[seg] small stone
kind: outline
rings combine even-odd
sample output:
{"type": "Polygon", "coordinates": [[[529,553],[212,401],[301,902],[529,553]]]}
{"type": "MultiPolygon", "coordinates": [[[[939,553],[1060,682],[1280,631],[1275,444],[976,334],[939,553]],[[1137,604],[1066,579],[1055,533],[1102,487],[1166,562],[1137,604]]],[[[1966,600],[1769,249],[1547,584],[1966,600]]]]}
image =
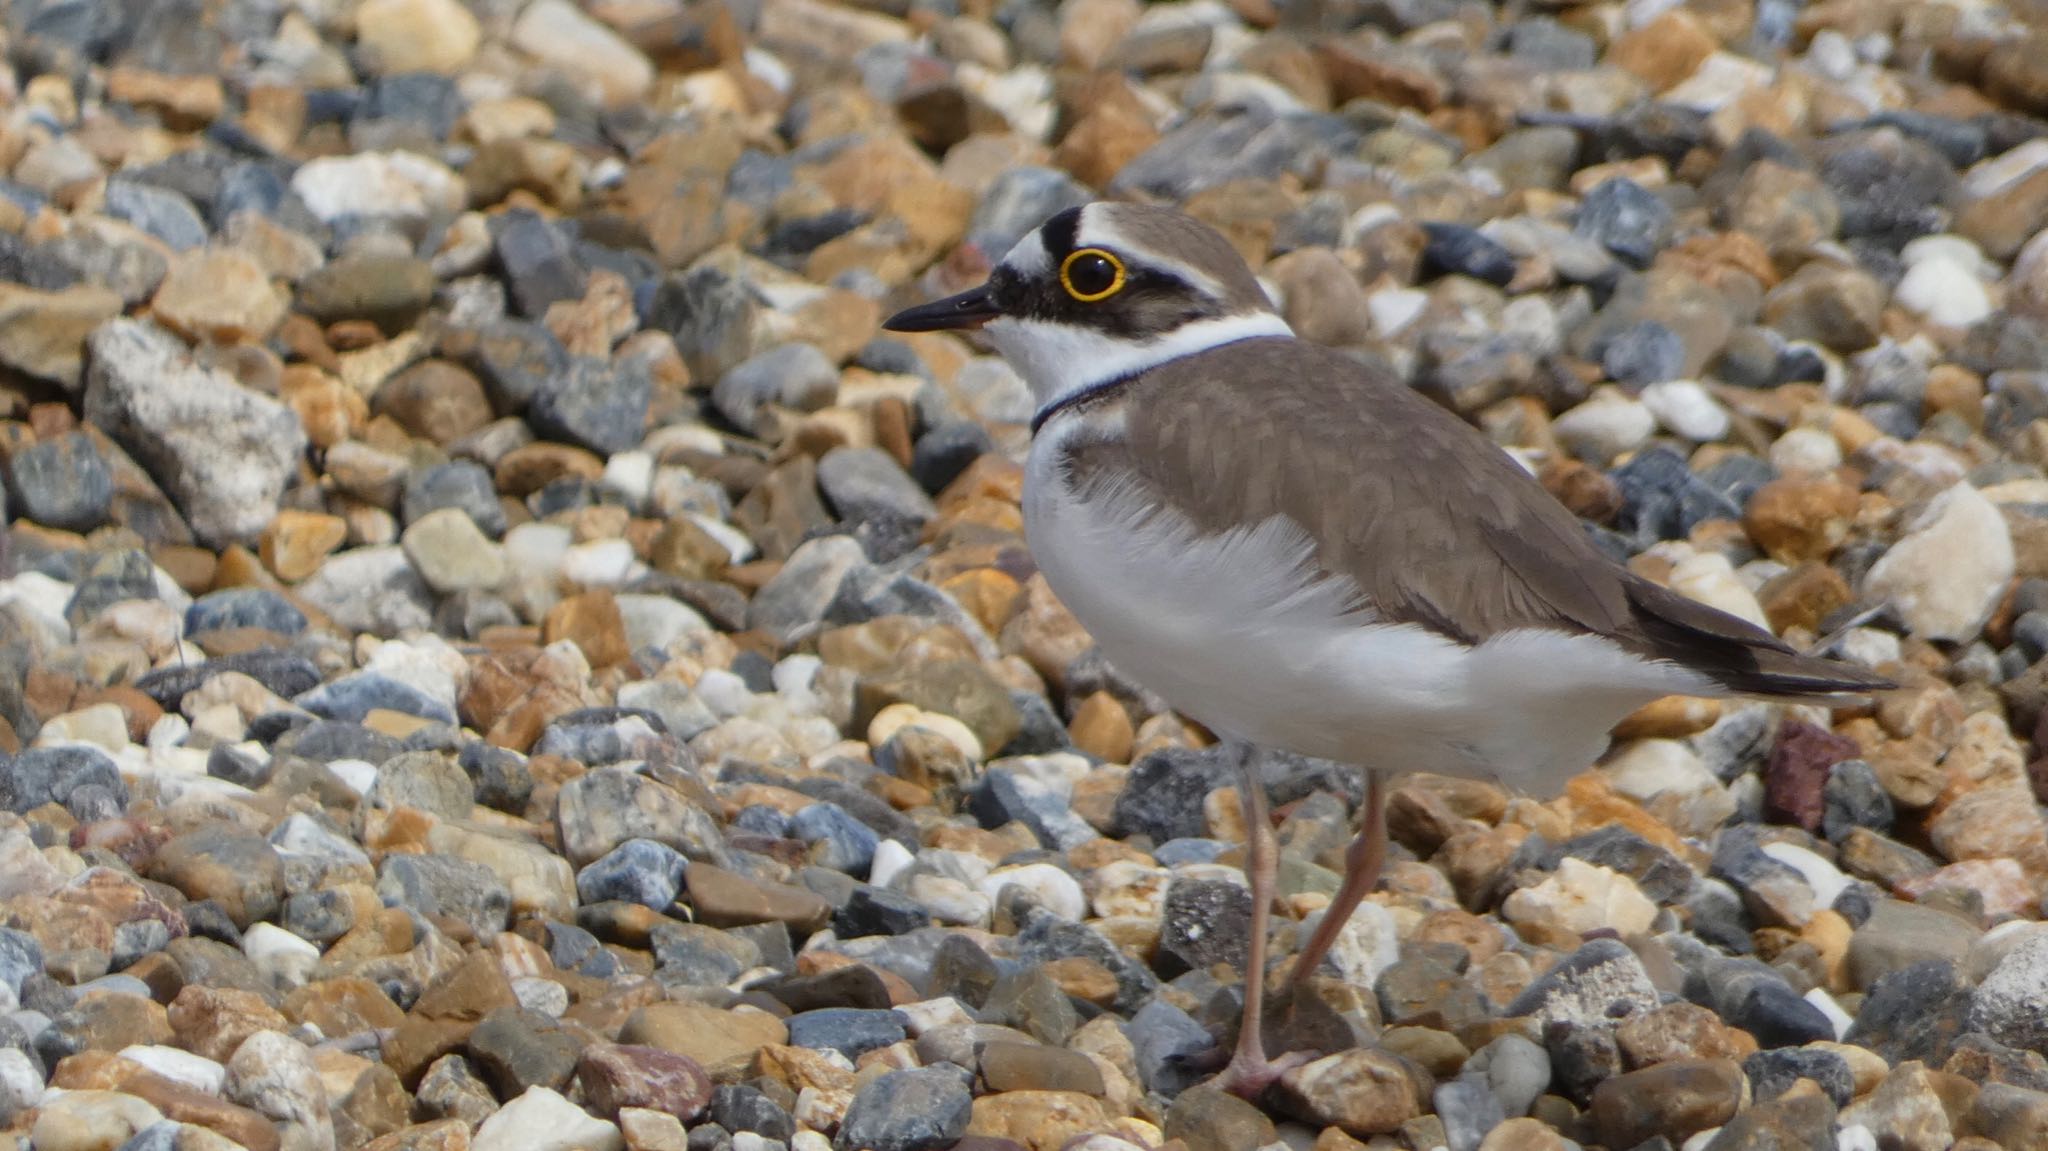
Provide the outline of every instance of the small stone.
{"type": "Polygon", "coordinates": [[[536,1086],[509,1101],[478,1126],[470,1145],[474,1151],[623,1151],[625,1145],[618,1126],[608,1120],[596,1119],[552,1089],[536,1086]]]}
{"type": "Polygon", "coordinates": [[[941,1066],[891,1071],[872,1080],[856,1094],[840,1124],[833,1146],[839,1151],[937,1151],[954,1146],[967,1132],[975,1113],[973,1098],[961,1076],[941,1066]]]}
{"type": "Polygon", "coordinates": [[[196,365],[180,343],[163,330],[138,321],[114,319],[93,334],[85,400],[86,419],[103,429],[160,480],[200,537],[214,543],[251,542],[273,516],[287,480],[293,476],[307,440],[295,414],[285,405],[240,386],[222,373],[196,365]]]}
{"type": "Polygon", "coordinates": [[[1909,522],[1905,532],[1871,568],[1862,585],[1865,596],[1893,605],[1917,638],[1933,640],[1967,641],[1975,638],[2013,574],[2015,561],[2010,532],[1997,507],[1970,485],[1962,482],[1945,491],[1909,522]]]}
{"type": "Polygon", "coordinates": [[[1594,1089],[1589,1114],[1594,1128],[1608,1146],[1632,1147],[1657,1134],[1680,1140],[1706,1129],[1724,1124],[1737,1113],[1748,1084],[1739,1064],[1723,1059],[1673,1061],[1606,1079],[1594,1089]]]}
{"type": "Polygon", "coordinates": [[[15,284],[0,283],[0,365],[58,385],[70,393],[76,393],[80,386],[85,340],[100,324],[122,313],[122,297],[100,286],[77,285],[46,292],[15,284]]]}
{"type": "Polygon", "coordinates": [[[226,1064],[226,1091],[229,1098],[256,1111],[280,1125],[283,1140],[288,1144],[324,1146],[333,1144],[333,1124],[328,1101],[312,1052],[294,1039],[274,1031],[260,1031],[245,1039],[226,1064]]]}
{"type": "Polygon", "coordinates": [[[1861,270],[1821,260],[1806,264],[1770,292],[1764,300],[1764,320],[1788,340],[1809,340],[1841,353],[1859,351],[1875,344],[1882,330],[1881,315],[1887,296],[1881,284],[1861,270]]]}
{"type": "Polygon", "coordinates": [[[578,1038],[562,1030],[551,1017],[521,1007],[507,1006],[495,1009],[485,1016],[468,1036],[466,1047],[470,1058],[501,1097],[515,1097],[535,1086],[563,1091],[577,1070],[582,1045],[578,1038]]]}
{"type": "Polygon", "coordinates": [[[538,0],[523,10],[512,26],[509,43],[555,71],[598,90],[606,104],[618,105],[645,97],[655,80],[654,66],[638,49],[566,0],[538,0]]]}
{"type": "Polygon", "coordinates": [[[821,489],[842,520],[853,523],[891,519],[922,523],[938,514],[929,496],[888,454],[879,449],[846,446],[831,450],[818,463],[818,481],[821,489]]]}
{"type": "Polygon", "coordinates": [[[1598,242],[1616,255],[1637,267],[1646,267],[1669,238],[1674,217],[1670,207],[1653,193],[1625,177],[1613,177],[1597,185],[1582,201],[1574,225],[1574,232],[1598,242]]]}
{"type": "Polygon", "coordinates": [[[652,1047],[600,1044],[584,1049],[575,1073],[587,1101],[601,1114],[617,1116],[625,1109],[640,1108],[664,1112],[686,1121],[696,1120],[710,1103],[713,1088],[704,1070],[689,1057],[652,1047]]]}
{"type": "Polygon", "coordinates": [[[1972,993],[1968,1018],[1969,1026],[2013,1047],[2039,1050],[2048,1045],[2048,933],[2036,931],[2013,947],[1972,993]]]}
{"type": "Polygon", "coordinates": [[[1174,1099],[1167,1112],[1164,1128],[1168,1138],[1182,1140],[1191,1151],[1233,1151],[1238,1148],[1263,1147],[1275,1141],[1276,1133],[1272,1123],[1258,1108],[1233,1095],[1212,1089],[1197,1088],[1182,1093],[1174,1099]]]}
{"type": "Polygon", "coordinates": [[[456,0],[368,0],[356,10],[354,19],[358,47],[370,69],[383,76],[422,72],[450,75],[457,73],[477,51],[482,33],[478,19],[456,0]]]}
{"type": "Polygon", "coordinates": [[[1540,885],[1515,891],[1502,905],[1501,914],[1509,921],[1557,927],[1577,935],[1607,926],[1626,936],[1648,931],[1658,909],[1628,877],[1569,856],[1560,862],[1555,874],[1540,885]]]}
{"type": "Polygon", "coordinates": [[[286,316],[288,300],[274,287],[267,271],[254,257],[238,249],[208,247],[176,256],[151,302],[150,314],[162,324],[192,339],[224,343],[261,342],[286,316]]]}
{"type": "Polygon", "coordinates": [[[1360,1137],[1391,1132],[1422,1113],[1420,1087],[1403,1061],[1378,1050],[1358,1049],[1319,1059],[1286,1072],[1278,1083],[1289,1110],[1310,1122],[1338,1127],[1360,1137]]]}

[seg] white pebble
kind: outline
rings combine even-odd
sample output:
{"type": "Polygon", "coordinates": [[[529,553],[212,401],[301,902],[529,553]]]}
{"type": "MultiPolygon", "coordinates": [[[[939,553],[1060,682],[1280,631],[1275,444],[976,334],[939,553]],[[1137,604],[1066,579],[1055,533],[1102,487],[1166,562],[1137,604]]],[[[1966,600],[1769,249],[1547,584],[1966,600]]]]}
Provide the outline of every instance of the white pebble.
{"type": "Polygon", "coordinates": [[[511,569],[525,578],[546,581],[561,570],[565,557],[574,540],[572,530],[562,525],[531,522],[517,525],[507,530],[503,542],[506,562],[511,569]]]}
{"type": "Polygon", "coordinates": [[[975,1023],[975,1019],[957,999],[947,996],[898,1006],[894,1009],[906,1017],[906,1033],[914,1039],[938,1027],[975,1023]]]}
{"type": "Polygon", "coordinates": [[[1049,910],[1064,919],[1078,921],[1084,918],[1087,908],[1086,898],[1078,881],[1065,871],[1050,863],[1036,863],[998,869],[981,882],[980,890],[991,902],[1000,900],[1002,891],[1009,886],[1021,886],[1049,910]]]}
{"type": "Polygon", "coordinates": [[[1820,428],[1802,426],[1790,429],[1772,444],[1769,454],[1770,463],[1782,474],[1815,474],[1831,471],[1843,462],[1841,447],[1833,435],[1820,428]]]}
{"type": "Polygon", "coordinates": [[[1639,802],[1647,802],[1662,794],[1694,795],[1719,787],[1719,781],[1692,749],[1681,741],[1665,739],[1639,739],[1630,742],[1615,751],[1599,771],[1615,791],[1639,802]]]}
{"type": "Polygon", "coordinates": [[[378,768],[366,761],[350,759],[331,760],[327,765],[328,769],[347,786],[361,795],[366,795],[375,782],[378,768]]]}
{"type": "Polygon", "coordinates": [[[1582,461],[1598,466],[1606,466],[1617,457],[1642,445],[1654,434],[1658,420],[1648,407],[1615,388],[1602,388],[1586,401],[1561,414],[1553,423],[1553,432],[1560,444],[1582,461]]]}
{"type": "Polygon", "coordinates": [[[0,1112],[12,1116],[36,1105],[44,1090],[43,1076],[36,1065],[24,1051],[12,1047],[0,1048],[0,1112]]]}
{"type": "Polygon", "coordinates": [[[631,508],[636,510],[644,508],[652,492],[655,462],[651,455],[643,451],[627,451],[611,456],[607,461],[600,480],[600,486],[625,498],[631,508]]]}
{"type": "Polygon", "coordinates": [[[618,588],[646,571],[645,565],[638,560],[629,541],[622,539],[603,539],[572,546],[565,553],[562,560],[562,574],[569,582],[588,588],[618,588]]]}
{"type": "Polygon", "coordinates": [[[748,562],[757,555],[758,550],[751,538],[737,528],[712,516],[700,513],[690,513],[688,518],[726,549],[730,556],[730,563],[737,564],[748,562]]]}
{"type": "Polygon", "coordinates": [[[1825,988],[1814,987],[1803,997],[1827,1018],[1839,1041],[1844,1038],[1855,1021],[1825,988]]]}
{"type": "Polygon", "coordinates": [[[1932,258],[1913,265],[1899,282],[1894,292],[1894,303],[1934,324],[1953,327],[1966,327],[1976,324],[1992,313],[1993,304],[1987,288],[1969,269],[1944,258],[1932,258]]]}
{"type": "Polygon", "coordinates": [[[724,669],[710,669],[700,676],[694,688],[695,696],[720,719],[729,719],[743,714],[753,702],[754,695],[740,676],[724,669]]]}
{"type": "Polygon", "coordinates": [[[1868,598],[1888,600],[1897,608],[1915,637],[1928,640],[1969,641],[1980,631],[2014,573],[2016,561],[2009,529],[1999,509],[1968,483],[1958,483],[1938,496],[1907,526],[1907,531],[1871,568],[1861,589],[1868,598]]]}
{"type": "Polygon", "coordinates": [[[483,1121],[470,1144],[474,1151],[623,1151],[623,1141],[618,1128],[608,1121],[597,1119],[553,1090],[536,1085],[503,1106],[483,1121]]]}
{"type": "Polygon", "coordinates": [[[1406,288],[1388,288],[1368,294],[1367,304],[1374,330],[1384,338],[1394,337],[1414,323],[1427,308],[1430,298],[1427,292],[1406,288]]]}
{"type": "Polygon", "coordinates": [[[320,949],[310,942],[274,924],[258,923],[243,934],[242,949],[259,970],[280,987],[296,988],[308,982],[321,957],[320,949]]]}
{"type": "Polygon", "coordinates": [[[1790,843],[1774,842],[1763,845],[1761,850],[1767,855],[1799,872],[1814,893],[1816,907],[1831,907],[1839,896],[1849,887],[1850,881],[1828,860],[1809,850],[1790,843]]]}
{"type": "Polygon", "coordinates": [[[917,861],[914,854],[896,839],[884,839],[877,847],[870,868],[869,882],[876,887],[888,887],[893,879],[917,861]]]}
{"type": "Polygon", "coordinates": [[[562,1016],[570,1005],[568,991],[561,983],[538,976],[523,976],[511,981],[511,987],[521,1007],[555,1018],[562,1016]]]}
{"type": "Polygon", "coordinates": [[[225,1067],[217,1061],[173,1047],[157,1045],[134,1045],[120,1051],[119,1055],[167,1078],[210,1095],[219,1095],[224,1088],[227,1073],[225,1067]]]}
{"type": "Polygon", "coordinates": [[[1731,421],[1729,414],[1698,381],[1676,380],[1649,385],[1642,390],[1640,399],[1667,431],[1690,440],[1705,443],[1720,441],[1728,434],[1731,421]]]}

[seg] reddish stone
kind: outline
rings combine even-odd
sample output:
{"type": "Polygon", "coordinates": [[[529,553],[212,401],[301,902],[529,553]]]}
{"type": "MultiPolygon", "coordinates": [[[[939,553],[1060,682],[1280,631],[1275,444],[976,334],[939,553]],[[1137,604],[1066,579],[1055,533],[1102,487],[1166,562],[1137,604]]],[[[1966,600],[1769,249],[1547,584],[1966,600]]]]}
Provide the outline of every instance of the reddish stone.
{"type": "Polygon", "coordinates": [[[597,1044],[583,1051],[576,1073],[588,1104],[601,1114],[616,1119],[621,1108],[641,1108],[669,1113],[685,1121],[693,1120],[708,1105],[713,1087],[708,1075],[698,1063],[687,1056],[648,1046],[597,1044]]]}
{"type": "Polygon", "coordinates": [[[1805,722],[1789,721],[1782,725],[1764,768],[1766,818],[1797,825],[1811,832],[1820,829],[1825,805],[1823,791],[1833,765],[1859,755],[1861,746],[1849,738],[1805,722]]]}

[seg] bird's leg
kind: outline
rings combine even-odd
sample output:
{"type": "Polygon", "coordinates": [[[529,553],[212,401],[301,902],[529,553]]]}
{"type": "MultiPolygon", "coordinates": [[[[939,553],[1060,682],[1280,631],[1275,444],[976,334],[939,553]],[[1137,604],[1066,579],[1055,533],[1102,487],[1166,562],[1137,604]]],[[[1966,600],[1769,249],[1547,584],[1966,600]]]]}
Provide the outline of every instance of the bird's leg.
{"type": "Polygon", "coordinates": [[[1243,819],[1246,826],[1246,868],[1251,888],[1252,911],[1243,986],[1244,1003],[1240,1031],[1230,1063],[1212,1085],[1253,1100],[1288,1069],[1306,1060],[1300,1056],[1284,1056],[1277,1062],[1266,1057],[1262,1036],[1267,931],[1276,887],[1276,851],[1263,786],[1256,774],[1254,750],[1248,743],[1238,745],[1243,819]]]}
{"type": "Polygon", "coordinates": [[[1290,977],[1291,983],[1298,984],[1312,975],[1357,907],[1377,883],[1386,855],[1387,835],[1384,810],[1385,774],[1378,770],[1368,770],[1366,793],[1360,831],[1347,849],[1345,871],[1340,888],[1327,907],[1316,930],[1298,956],[1290,977]]]}

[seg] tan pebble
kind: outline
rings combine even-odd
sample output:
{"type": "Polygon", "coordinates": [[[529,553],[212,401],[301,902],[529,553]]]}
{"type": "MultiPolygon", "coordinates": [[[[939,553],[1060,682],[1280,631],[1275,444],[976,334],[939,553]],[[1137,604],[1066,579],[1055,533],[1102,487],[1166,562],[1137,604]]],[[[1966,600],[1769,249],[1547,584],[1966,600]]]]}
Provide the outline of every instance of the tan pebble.
{"type": "Polygon", "coordinates": [[[1098,691],[1081,702],[1069,726],[1069,733],[1077,748],[1106,762],[1121,763],[1129,761],[1135,734],[1128,712],[1118,700],[1106,691],[1098,691]]]}

